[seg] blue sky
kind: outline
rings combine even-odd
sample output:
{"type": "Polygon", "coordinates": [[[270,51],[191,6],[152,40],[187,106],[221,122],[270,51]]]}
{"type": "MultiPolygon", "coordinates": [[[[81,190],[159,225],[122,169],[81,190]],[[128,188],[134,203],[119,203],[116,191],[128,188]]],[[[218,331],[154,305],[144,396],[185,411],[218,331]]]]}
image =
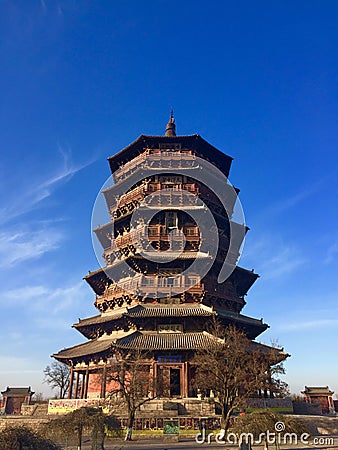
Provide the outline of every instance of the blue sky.
{"type": "Polygon", "coordinates": [[[257,271],[261,276],[249,293],[244,313],[265,320],[272,327],[260,337],[262,342],[278,341],[292,356],[286,363],[286,380],[296,394],[306,385],[328,385],[338,393],[336,349],[338,335],[337,98],[338,3],[334,1],[194,1],[138,1],[2,0],[0,6],[1,99],[0,104],[0,213],[0,301],[1,311],[0,386],[2,390],[8,385],[31,385],[34,390],[48,392],[47,386],[42,383],[44,367],[50,362],[49,355],[65,347],[82,342],[82,336],[70,327],[76,320],[95,314],[93,294],[81,277],[98,266],[91,243],[91,212],[97,193],[109,174],[106,158],[127,145],[141,134],[163,134],[170,108],[174,106],[178,134],[198,134],[234,158],[230,181],[242,190],[240,196],[250,230],[240,265],[257,271]]]}

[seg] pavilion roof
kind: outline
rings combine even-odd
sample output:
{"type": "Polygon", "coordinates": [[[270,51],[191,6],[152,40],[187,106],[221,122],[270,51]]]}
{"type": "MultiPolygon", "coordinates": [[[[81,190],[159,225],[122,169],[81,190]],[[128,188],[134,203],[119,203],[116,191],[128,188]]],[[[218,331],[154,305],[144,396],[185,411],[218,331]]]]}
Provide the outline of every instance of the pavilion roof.
{"type": "Polygon", "coordinates": [[[31,391],[31,387],[8,387],[8,385],[6,390],[1,392],[2,395],[5,396],[16,396],[21,397],[25,396],[32,395],[35,393],[31,391]]]}
{"type": "Polygon", "coordinates": [[[305,388],[303,392],[302,391],[303,394],[312,395],[331,395],[335,392],[333,391],[331,391],[328,386],[316,386],[308,387],[310,386],[305,386],[305,388]]]}

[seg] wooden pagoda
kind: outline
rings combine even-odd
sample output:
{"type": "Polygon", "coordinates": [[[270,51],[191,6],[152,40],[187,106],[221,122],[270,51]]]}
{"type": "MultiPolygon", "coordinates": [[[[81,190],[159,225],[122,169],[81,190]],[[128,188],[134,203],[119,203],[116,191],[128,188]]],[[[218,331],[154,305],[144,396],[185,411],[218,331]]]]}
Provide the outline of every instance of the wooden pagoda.
{"type": "Polygon", "coordinates": [[[190,168],[197,157],[209,161],[228,177],[233,159],[214,147],[198,135],[176,136],[174,117],[171,116],[164,136],[142,136],[121,151],[108,159],[114,182],[113,186],[103,191],[112,222],[93,230],[103,248],[105,267],[89,273],[84,278],[96,295],[95,304],[99,314],[79,321],[73,325],[88,341],[60,351],[53,355],[57,360],[69,365],[72,371],[68,398],[105,398],[109,390],[107,375],[111,362],[131,350],[147,351],[149,358],[149,374],[156,380],[161,379],[162,392],[152,392],[153,396],[173,398],[186,398],[196,396],[196,391],[192,387],[193,368],[190,362],[197,348],[208,345],[214,337],[207,332],[208,323],[216,317],[226,326],[232,324],[244,331],[249,338],[253,340],[269,327],[263,321],[242,314],[246,294],[258,276],[252,271],[236,266],[229,278],[221,284],[217,284],[217,275],[229,248],[229,218],[219,201],[206,185],[190,177],[190,168]],[[221,238],[216,260],[208,274],[202,279],[196,274],[189,274],[181,277],[178,284],[176,275],[184,272],[195,258],[207,258],[200,250],[201,240],[198,226],[183,208],[170,208],[173,196],[182,196],[185,191],[203,200],[214,215],[221,238]],[[154,249],[165,252],[168,247],[169,233],[175,237],[175,231],[184,232],[185,244],[178,257],[172,262],[159,263],[146,260],[141,254],[136,243],[147,237],[154,249]],[[147,229],[141,223],[138,227],[131,226],[131,216],[140,207],[147,196],[163,189],[168,191],[167,202],[162,201],[159,212],[154,218],[147,229]],[[162,172],[140,180],[117,199],[114,191],[145,165],[162,168],[162,172]],[[127,271],[123,272],[119,280],[112,281],[109,271],[126,261],[135,273],[132,277],[127,271]]]}

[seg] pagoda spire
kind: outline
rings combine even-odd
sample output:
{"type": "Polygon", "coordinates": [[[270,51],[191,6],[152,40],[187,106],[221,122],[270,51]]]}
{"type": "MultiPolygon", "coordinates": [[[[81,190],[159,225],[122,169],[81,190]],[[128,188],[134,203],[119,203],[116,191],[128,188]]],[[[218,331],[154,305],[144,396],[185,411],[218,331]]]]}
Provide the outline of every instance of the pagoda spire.
{"type": "Polygon", "coordinates": [[[175,123],[173,107],[170,112],[170,116],[169,121],[166,126],[165,136],[176,136],[176,127],[175,123]]]}

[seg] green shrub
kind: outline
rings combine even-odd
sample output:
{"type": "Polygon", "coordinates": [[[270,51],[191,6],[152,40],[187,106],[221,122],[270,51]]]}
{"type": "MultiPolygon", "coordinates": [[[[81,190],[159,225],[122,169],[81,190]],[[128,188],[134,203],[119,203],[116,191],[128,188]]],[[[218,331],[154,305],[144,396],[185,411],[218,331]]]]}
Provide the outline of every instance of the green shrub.
{"type": "Polygon", "coordinates": [[[288,433],[296,433],[299,437],[304,433],[308,433],[308,430],[305,425],[295,418],[277,413],[268,409],[263,409],[254,411],[253,412],[236,418],[233,425],[229,431],[239,435],[242,433],[253,433],[254,438],[258,438],[260,434],[265,432],[268,430],[271,432],[276,432],[275,425],[278,422],[282,422],[285,426],[285,430],[282,431],[288,433]]]}
{"type": "Polygon", "coordinates": [[[28,428],[24,426],[20,426],[16,427],[9,427],[0,432],[0,449],[3,450],[58,450],[61,448],[50,440],[44,438],[37,433],[28,428]]]}

